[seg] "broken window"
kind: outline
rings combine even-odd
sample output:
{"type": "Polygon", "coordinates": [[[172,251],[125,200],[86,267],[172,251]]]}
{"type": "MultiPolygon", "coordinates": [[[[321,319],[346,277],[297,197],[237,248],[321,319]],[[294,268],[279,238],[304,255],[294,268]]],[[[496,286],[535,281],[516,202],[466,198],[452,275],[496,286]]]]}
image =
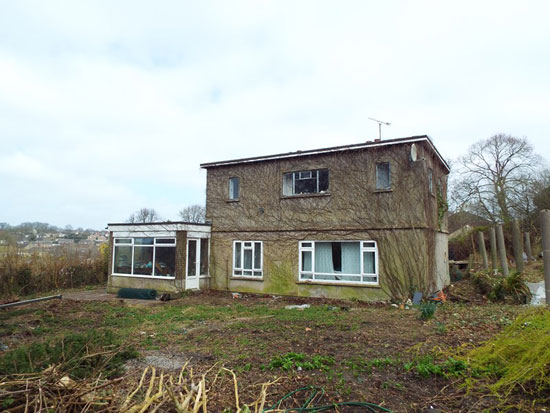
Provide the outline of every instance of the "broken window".
{"type": "Polygon", "coordinates": [[[113,274],[118,275],[133,275],[157,277],[175,277],[175,266],[176,244],[175,238],[159,238],[144,237],[140,238],[114,238],[113,274]]]}
{"type": "Polygon", "coordinates": [[[239,193],[240,179],[237,177],[233,177],[229,179],[229,199],[232,200],[238,200],[239,198],[239,193]]]}
{"type": "Polygon", "coordinates": [[[233,275],[240,277],[262,277],[262,272],[263,261],[262,252],[262,241],[234,241],[233,258],[233,275]]]}
{"type": "Polygon", "coordinates": [[[303,194],[307,194],[324,193],[328,192],[329,184],[329,169],[320,169],[318,170],[314,170],[291,172],[285,173],[283,176],[283,195],[288,196],[303,194]]]}
{"type": "Polygon", "coordinates": [[[325,282],[378,284],[378,253],[376,241],[304,241],[299,243],[300,280],[307,281],[321,281],[325,282]]]}
{"type": "Polygon", "coordinates": [[[391,180],[390,163],[388,162],[376,163],[376,190],[387,190],[391,189],[391,180]]]}

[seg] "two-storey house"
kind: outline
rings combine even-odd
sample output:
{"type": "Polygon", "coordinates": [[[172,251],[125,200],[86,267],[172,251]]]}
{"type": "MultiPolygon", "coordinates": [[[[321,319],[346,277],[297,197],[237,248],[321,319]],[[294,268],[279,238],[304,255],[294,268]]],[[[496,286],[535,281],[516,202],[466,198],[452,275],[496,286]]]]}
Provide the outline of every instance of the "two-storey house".
{"type": "MultiPolygon", "coordinates": [[[[449,167],[427,135],[401,139],[379,140],[358,144],[201,164],[207,171],[206,212],[207,224],[200,237],[210,240],[200,242],[195,227],[186,232],[185,223],[170,224],[179,227],[181,264],[173,272],[173,290],[199,287],[240,292],[373,300],[407,297],[416,290],[433,292],[448,284],[446,196],[449,167]],[[195,268],[191,272],[202,281],[187,283],[190,267],[195,268]],[[197,248],[198,243],[209,250],[207,256],[197,248]]],[[[133,239],[129,226],[121,236],[133,239]]],[[[111,225],[116,250],[116,225],[111,225]]],[[[176,231],[172,233],[176,252],[176,231]]]]}

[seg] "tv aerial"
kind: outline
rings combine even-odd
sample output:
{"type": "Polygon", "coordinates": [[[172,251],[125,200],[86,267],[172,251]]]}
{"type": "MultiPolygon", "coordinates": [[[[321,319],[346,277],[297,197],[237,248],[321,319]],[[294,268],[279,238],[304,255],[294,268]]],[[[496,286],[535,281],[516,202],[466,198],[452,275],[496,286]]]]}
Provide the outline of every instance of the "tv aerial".
{"type": "Polygon", "coordinates": [[[381,141],[381,131],[382,125],[390,126],[391,124],[390,122],[386,122],[372,118],[369,117],[368,119],[374,121],[378,123],[379,133],[379,138],[381,141]]]}

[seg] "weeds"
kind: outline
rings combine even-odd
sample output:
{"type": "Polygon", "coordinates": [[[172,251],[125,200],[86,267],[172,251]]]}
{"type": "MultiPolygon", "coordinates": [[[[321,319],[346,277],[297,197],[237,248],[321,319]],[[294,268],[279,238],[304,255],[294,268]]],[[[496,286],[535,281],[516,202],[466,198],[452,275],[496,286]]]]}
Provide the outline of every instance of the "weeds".
{"type": "Polygon", "coordinates": [[[434,301],[430,301],[428,302],[424,302],[419,305],[419,309],[420,313],[419,317],[423,320],[428,320],[434,317],[436,309],[437,309],[437,305],[434,301]]]}
{"type": "Polygon", "coordinates": [[[272,370],[279,368],[284,371],[297,370],[320,370],[327,371],[334,363],[334,358],[328,356],[314,355],[309,357],[302,353],[290,352],[284,355],[274,357],[270,362],[268,367],[272,370]]]}
{"type": "Polygon", "coordinates": [[[404,369],[408,371],[412,370],[421,376],[426,378],[432,376],[432,375],[439,376],[446,378],[464,375],[468,368],[467,362],[450,357],[444,363],[437,363],[432,355],[425,355],[404,364],[404,369]]]}
{"type": "Polygon", "coordinates": [[[126,360],[137,357],[138,353],[131,348],[114,353],[108,359],[106,356],[114,346],[120,344],[109,330],[99,334],[93,331],[86,334],[72,334],[54,342],[36,342],[16,349],[3,355],[0,359],[0,370],[5,374],[12,374],[33,373],[41,371],[53,365],[57,366],[57,370],[69,372],[75,378],[82,378],[89,377],[98,368],[102,369],[105,378],[117,373],[117,371],[126,360]]]}

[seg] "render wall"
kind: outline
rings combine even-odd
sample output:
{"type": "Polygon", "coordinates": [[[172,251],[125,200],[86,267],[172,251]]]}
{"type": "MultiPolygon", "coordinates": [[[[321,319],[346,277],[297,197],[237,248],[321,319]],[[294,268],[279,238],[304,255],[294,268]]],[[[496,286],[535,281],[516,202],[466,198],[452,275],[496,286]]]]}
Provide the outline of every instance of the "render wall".
{"type": "Polygon", "coordinates": [[[428,236],[433,235],[425,230],[372,230],[370,231],[300,231],[278,232],[235,232],[213,233],[211,240],[211,274],[210,285],[212,289],[265,294],[322,297],[346,299],[353,298],[368,301],[386,300],[392,297],[407,297],[411,290],[425,290],[432,282],[428,268],[429,257],[427,247],[428,236]],[[368,286],[361,284],[350,286],[337,285],[319,282],[299,281],[299,240],[377,240],[379,251],[379,286],[368,286]],[[263,241],[263,276],[261,280],[232,277],[233,240],[246,240],[263,241]]]}

